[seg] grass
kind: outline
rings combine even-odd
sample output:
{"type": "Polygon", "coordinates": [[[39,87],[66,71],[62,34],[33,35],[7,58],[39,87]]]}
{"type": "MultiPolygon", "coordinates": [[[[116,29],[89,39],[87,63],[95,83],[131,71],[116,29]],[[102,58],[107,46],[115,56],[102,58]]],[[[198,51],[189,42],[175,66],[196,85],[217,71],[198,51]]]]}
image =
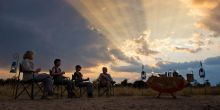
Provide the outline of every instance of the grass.
{"type": "MultiPolygon", "coordinates": [[[[115,94],[115,96],[155,96],[159,93],[149,88],[147,89],[141,89],[129,87],[116,87],[114,88],[115,94]]],[[[203,95],[220,95],[220,87],[214,87],[198,88],[189,88],[190,87],[183,89],[183,90],[176,93],[177,96],[186,96],[203,95]]],[[[3,85],[5,86],[0,86],[0,98],[3,97],[8,97],[12,98],[13,94],[12,96],[13,91],[13,87],[9,85],[3,85]]],[[[95,88],[94,95],[97,96],[97,91],[95,88]]]]}

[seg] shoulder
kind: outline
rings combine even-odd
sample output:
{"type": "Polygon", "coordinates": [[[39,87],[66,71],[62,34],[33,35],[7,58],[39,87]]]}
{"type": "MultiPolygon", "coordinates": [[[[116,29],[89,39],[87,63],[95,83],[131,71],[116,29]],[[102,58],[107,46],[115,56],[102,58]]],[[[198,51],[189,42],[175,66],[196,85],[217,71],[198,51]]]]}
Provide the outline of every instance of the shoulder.
{"type": "Polygon", "coordinates": [[[100,73],[100,75],[103,75],[103,73],[100,73]]]}
{"type": "Polygon", "coordinates": [[[25,59],[24,60],[23,58],[22,63],[25,62],[29,62],[31,60],[25,59]]]}
{"type": "Polygon", "coordinates": [[[21,64],[34,63],[32,61],[28,59],[23,59],[25,60],[22,60],[21,64]]]}
{"type": "Polygon", "coordinates": [[[78,72],[74,72],[74,75],[78,75],[78,72]]]}

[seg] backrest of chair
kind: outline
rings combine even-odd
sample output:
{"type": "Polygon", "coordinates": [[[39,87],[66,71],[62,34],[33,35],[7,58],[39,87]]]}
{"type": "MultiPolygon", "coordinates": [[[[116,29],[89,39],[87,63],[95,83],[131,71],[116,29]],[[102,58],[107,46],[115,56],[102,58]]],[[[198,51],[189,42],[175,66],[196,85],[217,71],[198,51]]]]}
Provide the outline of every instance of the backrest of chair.
{"type": "Polygon", "coordinates": [[[22,64],[19,64],[19,72],[23,72],[22,64]]]}
{"type": "Polygon", "coordinates": [[[73,73],[72,76],[72,80],[75,80],[74,77],[73,73]]]}
{"type": "Polygon", "coordinates": [[[23,72],[22,65],[23,64],[19,63],[19,71],[17,79],[19,80],[20,78],[21,73],[23,72]]]}
{"type": "Polygon", "coordinates": [[[49,73],[51,77],[52,75],[52,70],[49,70],[49,73]]]}

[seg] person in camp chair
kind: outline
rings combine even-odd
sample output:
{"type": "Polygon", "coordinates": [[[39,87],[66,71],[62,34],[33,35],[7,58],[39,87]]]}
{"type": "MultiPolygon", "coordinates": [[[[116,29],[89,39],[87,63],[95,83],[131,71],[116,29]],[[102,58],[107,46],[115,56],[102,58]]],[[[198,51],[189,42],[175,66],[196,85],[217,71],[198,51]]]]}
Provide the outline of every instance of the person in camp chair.
{"type": "Polygon", "coordinates": [[[100,73],[98,80],[99,82],[99,86],[103,87],[107,87],[108,91],[109,93],[109,91],[113,84],[114,86],[115,82],[115,80],[114,82],[110,74],[108,74],[108,70],[107,67],[103,67],[102,69],[103,73],[100,73]]]}
{"type": "Polygon", "coordinates": [[[75,68],[76,71],[73,75],[73,80],[75,80],[75,83],[77,87],[86,87],[87,89],[87,96],[90,98],[94,97],[93,96],[93,86],[91,82],[89,82],[89,78],[84,79],[83,76],[84,75],[80,72],[82,68],[80,65],[76,65],[75,68]]]}
{"type": "Polygon", "coordinates": [[[34,52],[32,51],[26,51],[24,55],[23,56],[23,62],[22,60],[21,65],[23,73],[23,79],[24,81],[35,80],[38,82],[43,82],[44,88],[42,99],[48,99],[48,95],[52,94],[52,90],[53,82],[52,77],[48,74],[44,73],[40,74],[38,73],[42,70],[40,68],[34,69],[34,62],[33,64],[34,56],[34,52]]]}
{"type": "Polygon", "coordinates": [[[53,75],[54,83],[56,84],[60,84],[65,85],[67,86],[68,98],[74,98],[72,97],[76,95],[74,93],[73,90],[73,83],[72,81],[67,79],[67,78],[63,76],[65,73],[66,72],[64,72],[60,69],[61,61],[60,59],[55,59],[54,62],[54,67],[52,69],[50,74],[51,74],[52,77],[53,75]]]}

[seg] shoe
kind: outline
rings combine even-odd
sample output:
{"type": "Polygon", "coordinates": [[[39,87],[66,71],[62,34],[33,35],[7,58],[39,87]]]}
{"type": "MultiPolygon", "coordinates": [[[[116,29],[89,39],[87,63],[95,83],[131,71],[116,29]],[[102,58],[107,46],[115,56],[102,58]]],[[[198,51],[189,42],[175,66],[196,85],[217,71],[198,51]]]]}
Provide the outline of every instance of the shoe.
{"type": "Polygon", "coordinates": [[[91,94],[88,94],[88,98],[93,98],[93,94],[89,93],[91,94]]]}

